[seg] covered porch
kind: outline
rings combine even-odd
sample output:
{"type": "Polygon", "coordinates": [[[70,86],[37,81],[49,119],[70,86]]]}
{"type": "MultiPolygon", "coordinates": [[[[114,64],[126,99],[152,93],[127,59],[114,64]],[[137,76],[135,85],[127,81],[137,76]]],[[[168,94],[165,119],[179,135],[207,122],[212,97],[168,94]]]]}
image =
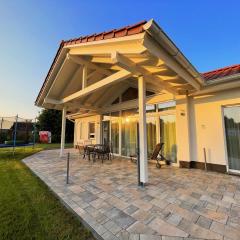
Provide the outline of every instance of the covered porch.
{"type": "Polygon", "coordinates": [[[163,240],[170,239],[227,239],[238,240],[240,236],[240,209],[239,202],[240,198],[239,187],[240,181],[238,177],[194,169],[185,169],[165,166],[161,169],[156,169],[155,165],[149,164],[149,184],[144,188],[138,187],[136,183],[137,173],[136,165],[128,160],[116,156],[111,163],[98,161],[93,163],[78,157],[76,150],[70,150],[70,182],[66,185],[66,155],[59,157],[59,150],[50,150],[38,153],[23,160],[26,165],[39,177],[43,180],[62,202],[94,232],[97,239],[155,239],[163,240]]]}
{"type": "MultiPolygon", "coordinates": [[[[157,105],[162,103],[174,101],[176,106],[174,112],[176,123],[176,145],[178,161],[190,161],[191,150],[190,117],[189,109],[190,95],[200,90],[203,85],[203,80],[201,76],[155,22],[151,20],[139,23],[135,25],[120,29],[62,42],[48,75],[36,101],[37,106],[62,110],[62,131],[60,156],[64,151],[66,117],[75,120],[81,118],[90,118],[97,115],[95,126],[99,134],[93,139],[97,143],[101,143],[103,139],[104,116],[118,112],[120,117],[118,146],[120,155],[127,155],[122,153],[123,147],[122,131],[123,121],[123,112],[134,109],[139,127],[138,133],[139,145],[140,180],[142,184],[148,183],[147,117],[146,109],[148,105],[157,105]],[[124,100],[122,96],[130,88],[135,89],[137,94],[129,94],[128,98],[124,100]]],[[[160,135],[156,133],[155,142],[161,142],[160,135]]],[[[124,114],[125,119],[129,116],[124,114]]],[[[87,138],[92,137],[89,133],[87,138]]]]}

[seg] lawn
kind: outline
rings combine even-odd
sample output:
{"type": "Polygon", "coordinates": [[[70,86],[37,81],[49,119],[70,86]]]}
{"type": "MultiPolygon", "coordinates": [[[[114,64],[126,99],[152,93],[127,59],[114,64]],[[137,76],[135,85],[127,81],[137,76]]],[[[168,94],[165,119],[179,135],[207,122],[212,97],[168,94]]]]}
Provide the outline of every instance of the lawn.
{"type": "Polygon", "coordinates": [[[51,192],[46,185],[29,170],[20,160],[34,153],[44,149],[49,149],[59,147],[57,144],[49,145],[50,144],[41,145],[36,145],[34,149],[31,147],[17,147],[14,159],[10,148],[6,148],[0,149],[0,240],[11,239],[79,239],[94,239],[90,232],[84,227],[78,219],[69,212],[51,192]]]}

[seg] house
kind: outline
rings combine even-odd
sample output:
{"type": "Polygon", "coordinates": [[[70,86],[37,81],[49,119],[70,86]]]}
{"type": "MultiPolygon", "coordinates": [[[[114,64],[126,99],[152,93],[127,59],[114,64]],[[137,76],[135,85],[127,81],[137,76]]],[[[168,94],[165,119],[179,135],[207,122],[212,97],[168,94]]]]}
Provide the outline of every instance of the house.
{"type": "Polygon", "coordinates": [[[65,133],[65,118],[72,118],[75,122],[75,132],[74,141],[75,145],[81,139],[92,139],[94,143],[101,143],[111,141],[115,155],[127,156],[136,152],[137,142],[137,136],[139,136],[140,179],[142,183],[148,182],[148,173],[147,162],[148,156],[153,150],[156,143],[165,142],[164,152],[165,156],[170,159],[175,166],[185,167],[204,168],[206,162],[207,168],[214,171],[240,173],[240,65],[236,65],[219,69],[204,73],[199,73],[196,69],[157,24],[154,20],[140,22],[134,25],[110,31],[69,40],[62,41],[35,103],[39,107],[62,110],[62,128],[61,153],[63,153],[65,133]]]}

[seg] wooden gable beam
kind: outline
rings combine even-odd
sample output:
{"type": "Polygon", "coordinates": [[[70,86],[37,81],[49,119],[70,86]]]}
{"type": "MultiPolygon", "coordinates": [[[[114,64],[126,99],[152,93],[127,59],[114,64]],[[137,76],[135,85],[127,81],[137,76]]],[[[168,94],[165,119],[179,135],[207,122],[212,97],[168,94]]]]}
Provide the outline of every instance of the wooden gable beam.
{"type": "Polygon", "coordinates": [[[103,87],[106,87],[114,83],[116,83],[126,79],[132,75],[129,71],[123,70],[120,71],[115,73],[93,84],[89,86],[66,97],[61,100],[62,103],[66,103],[75,99],[77,99],[83,96],[85,96],[89,94],[94,92],[103,87]]]}
{"type": "Polygon", "coordinates": [[[173,94],[177,94],[177,92],[169,83],[165,83],[163,79],[161,77],[157,76],[154,75],[143,67],[134,63],[134,62],[125,56],[117,52],[113,52],[112,54],[112,58],[113,62],[121,67],[126,70],[131,72],[136,75],[143,75],[147,80],[151,80],[152,82],[157,81],[159,81],[164,89],[168,91],[173,94]]]}
{"type": "Polygon", "coordinates": [[[86,66],[91,69],[93,69],[99,72],[100,72],[105,75],[111,75],[112,73],[111,71],[104,69],[95,64],[91,62],[86,60],[83,58],[79,56],[71,55],[69,53],[69,58],[76,63],[82,65],[86,66]]]}

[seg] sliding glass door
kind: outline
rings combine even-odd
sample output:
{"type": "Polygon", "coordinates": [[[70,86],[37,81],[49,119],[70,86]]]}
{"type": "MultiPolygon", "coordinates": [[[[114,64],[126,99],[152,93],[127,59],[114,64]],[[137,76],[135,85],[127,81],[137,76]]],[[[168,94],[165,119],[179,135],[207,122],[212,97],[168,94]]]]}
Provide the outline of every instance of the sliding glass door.
{"type": "Polygon", "coordinates": [[[227,149],[228,159],[228,164],[229,170],[240,171],[240,106],[233,106],[231,107],[225,107],[224,110],[224,114],[225,132],[227,149]]]}
{"type": "Polygon", "coordinates": [[[102,124],[102,143],[104,144],[108,144],[110,140],[110,122],[109,120],[107,121],[103,121],[102,124]]]}
{"type": "Polygon", "coordinates": [[[128,120],[122,122],[122,155],[124,156],[128,156],[136,154],[137,144],[137,121],[134,119],[127,120],[128,120]]]}
{"type": "Polygon", "coordinates": [[[176,137],[176,116],[174,115],[164,115],[160,116],[160,138],[161,142],[164,142],[163,154],[166,158],[166,159],[170,160],[174,163],[178,162],[177,161],[177,156],[176,137]]]}
{"type": "Polygon", "coordinates": [[[147,149],[148,157],[150,158],[153,152],[156,145],[157,138],[156,133],[156,117],[148,117],[147,120],[147,149]]]}
{"type": "Polygon", "coordinates": [[[119,123],[120,119],[119,112],[114,112],[116,113],[111,113],[111,144],[113,153],[118,154],[119,154],[119,123]]]}

